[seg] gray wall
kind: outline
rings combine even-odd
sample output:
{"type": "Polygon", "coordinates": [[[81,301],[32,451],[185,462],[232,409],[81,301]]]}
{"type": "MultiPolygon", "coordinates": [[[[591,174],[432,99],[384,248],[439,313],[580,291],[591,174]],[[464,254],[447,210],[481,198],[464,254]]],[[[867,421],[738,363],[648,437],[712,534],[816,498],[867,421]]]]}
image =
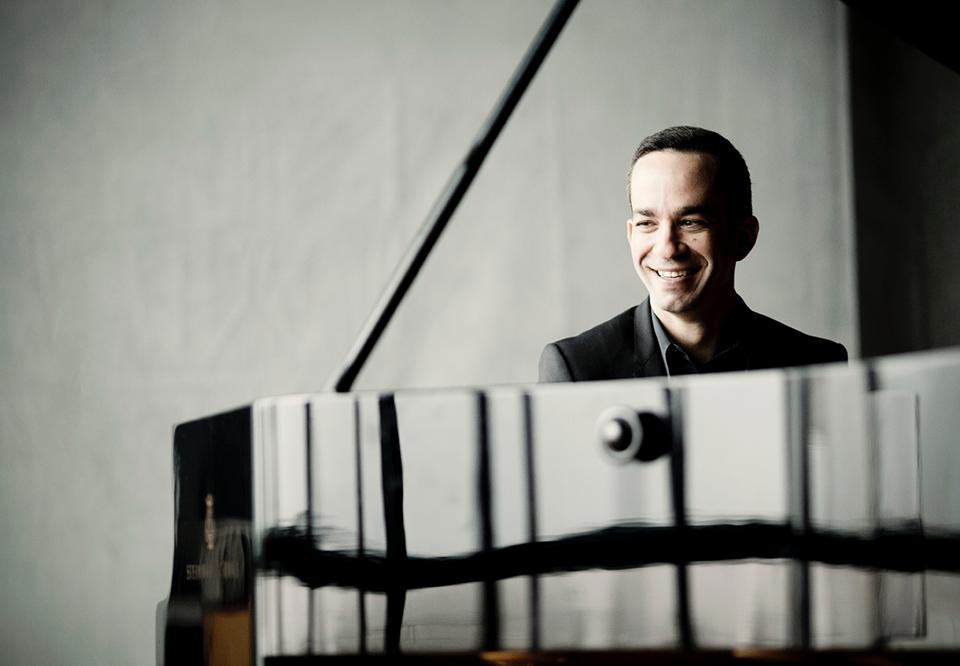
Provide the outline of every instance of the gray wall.
{"type": "MultiPolygon", "coordinates": [[[[153,658],[154,606],[168,591],[172,548],[171,429],[178,422],[271,394],[319,390],[343,356],[400,254],[479,126],[548,9],[549,2],[30,2],[0,3],[0,508],[0,654],[15,663],[149,663],[153,658]]],[[[361,388],[532,381],[540,348],[551,339],[577,332],[636,303],[644,293],[630,266],[625,237],[625,169],[640,137],[667,124],[694,123],[720,130],[739,145],[754,173],[760,244],[740,270],[741,292],[754,308],[857,349],[849,167],[844,16],[838,2],[583,2],[359,382],[361,388]]]]}

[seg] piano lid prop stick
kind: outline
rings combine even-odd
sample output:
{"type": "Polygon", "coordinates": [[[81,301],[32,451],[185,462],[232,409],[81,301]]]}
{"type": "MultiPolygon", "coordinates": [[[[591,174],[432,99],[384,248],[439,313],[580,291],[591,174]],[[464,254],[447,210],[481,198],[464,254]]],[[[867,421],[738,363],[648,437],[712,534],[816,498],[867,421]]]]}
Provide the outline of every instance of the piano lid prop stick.
{"type": "Polygon", "coordinates": [[[351,349],[341,370],[331,378],[327,390],[349,392],[359,373],[453,214],[472,183],[490,150],[573,11],[579,0],[558,0],[525,55],[466,156],[458,166],[409,247],[351,349]]]}

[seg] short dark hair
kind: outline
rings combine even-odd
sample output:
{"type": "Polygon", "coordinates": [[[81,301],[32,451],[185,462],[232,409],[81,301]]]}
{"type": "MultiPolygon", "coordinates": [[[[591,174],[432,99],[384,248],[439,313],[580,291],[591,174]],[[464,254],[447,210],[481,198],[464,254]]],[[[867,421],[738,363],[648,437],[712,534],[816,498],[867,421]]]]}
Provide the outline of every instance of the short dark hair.
{"type": "Polygon", "coordinates": [[[730,141],[717,132],[693,126],[676,126],[661,130],[643,139],[635,152],[628,171],[628,201],[630,197],[630,178],[637,160],[650,153],[669,150],[700,153],[712,156],[716,161],[718,181],[732,216],[739,219],[752,215],[752,200],[750,174],[743,157],[730,141]]]}

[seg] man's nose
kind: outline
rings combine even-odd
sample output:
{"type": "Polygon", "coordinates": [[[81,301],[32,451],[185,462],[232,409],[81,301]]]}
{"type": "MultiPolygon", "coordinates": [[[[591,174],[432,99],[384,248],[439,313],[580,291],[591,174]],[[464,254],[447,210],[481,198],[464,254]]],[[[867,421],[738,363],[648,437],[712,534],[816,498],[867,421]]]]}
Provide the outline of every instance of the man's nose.
{"type": "Polygon", "coordinates": [[[679,231],[673,224],[663,224],[660,228],[657,240],[657,247],[662,258],[665,259],[671,259],[678,255],[682,254],[684,247],[679,231]]]}

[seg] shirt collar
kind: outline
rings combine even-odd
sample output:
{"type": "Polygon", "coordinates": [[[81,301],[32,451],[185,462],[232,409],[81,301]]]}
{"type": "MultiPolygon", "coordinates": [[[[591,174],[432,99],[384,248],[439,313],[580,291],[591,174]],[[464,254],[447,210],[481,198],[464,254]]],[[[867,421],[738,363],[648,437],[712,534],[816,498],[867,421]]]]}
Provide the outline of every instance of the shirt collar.
{"type": "MultiPolygon", "coordinates": [[[[733,307],[721,327],[715,359],[735,349],[740,344],[744,318],[748,308],[740,296],[736,295],[733,307]]],[[[682,348],[672,339],[656,315],[651,304],[650,315],[653,329],[667,375],[672,375],[668,358],[668,352],[673,346],[692,367],[697,367],[682,348]]]]}
{"type": "Polygon", "coordinates": [[[664,366],[669,376],[669,369],[667,357],[667,352],[671,344],[675,344],[666,331],[659,319],[654,312],[653,308],[651,305],[650,313],[653,329],[663,361],[664,366]]]}

